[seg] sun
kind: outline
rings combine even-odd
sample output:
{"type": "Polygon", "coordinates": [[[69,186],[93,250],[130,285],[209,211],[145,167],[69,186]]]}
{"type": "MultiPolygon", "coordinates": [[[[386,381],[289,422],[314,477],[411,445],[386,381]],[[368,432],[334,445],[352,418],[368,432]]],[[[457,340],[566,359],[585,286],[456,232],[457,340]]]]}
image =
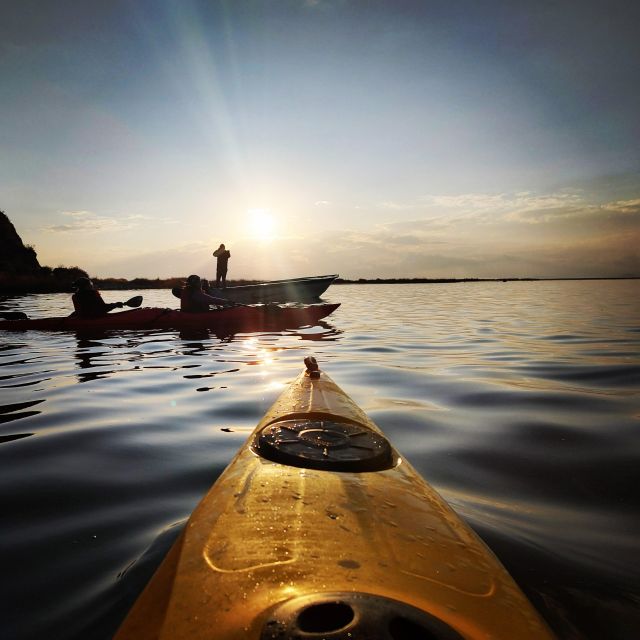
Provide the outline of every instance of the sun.
{"type": "Polygon", "coordinates": [[[248,210],[250,235],[262,241],[268,241],[274,239],[275,227],[275,220],[270,210],[266,208],[254,208],[248,210]]]}

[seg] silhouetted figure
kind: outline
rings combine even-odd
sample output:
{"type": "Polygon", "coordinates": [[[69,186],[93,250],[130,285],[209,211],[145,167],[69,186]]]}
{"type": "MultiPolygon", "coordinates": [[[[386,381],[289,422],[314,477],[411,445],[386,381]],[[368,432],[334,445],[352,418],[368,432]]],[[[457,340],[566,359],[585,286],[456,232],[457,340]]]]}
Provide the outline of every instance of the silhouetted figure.
{"type": "Polygon", "coordinates": [[[191,313],[199,313],[209,311],[210,305],[224,305],[229,301],[206,294],[202,289],[202,282],[199,276],[194,274],[189,276],[180,296],[181,302],[181,311],[191,313]]]}
{"type": "Polygon", "coordinates": [[[213,256],[217,258],[216,281],[215,287],[220,289],[220,284],[222,284],[222,288],[226,288],[226,278],[228,266],[228,261],[230,257],[230,251],[226,249],[224,244],[220,244],[219,248],[213,252],[213,256]]]}
{"type": "Polygon", "coordinates": [[[72,301],[74,306],[75,311],[71,315],[78,317],[98,317],[106,314],[115,308],[119,308],[123,307],[123,302],[118,302],[109,304],[105,303],[100,294],[95,288],[91,280],[86,277],[79,277],[72,285],[76,290],[72,297],[72,301]]]}

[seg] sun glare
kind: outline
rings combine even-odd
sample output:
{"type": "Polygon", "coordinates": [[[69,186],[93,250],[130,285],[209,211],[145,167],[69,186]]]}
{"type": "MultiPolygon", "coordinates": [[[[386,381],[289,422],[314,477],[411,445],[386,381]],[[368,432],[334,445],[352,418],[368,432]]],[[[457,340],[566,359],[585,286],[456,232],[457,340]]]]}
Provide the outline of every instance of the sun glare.
{"type": "Polygon", "coordinates": [[[266,241],[273,239],[275,228],[275,220],[270,210],[265,208],[256,208],[248,210],[250,234],[254,237],[261,240],[266,241]]]}

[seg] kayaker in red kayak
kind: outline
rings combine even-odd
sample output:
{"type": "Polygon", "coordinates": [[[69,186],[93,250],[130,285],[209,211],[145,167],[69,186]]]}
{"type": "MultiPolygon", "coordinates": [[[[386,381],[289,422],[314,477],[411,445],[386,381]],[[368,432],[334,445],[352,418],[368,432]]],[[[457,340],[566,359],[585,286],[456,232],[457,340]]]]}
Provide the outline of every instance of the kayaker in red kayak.
{"type": "Polygon", "coordinates": [[[104,302],[99,291],[95,289],[91,280],[86,277],[80,277],[74,281],[72,285],[76,290],[72,297],[74,308],[73,316],[78,317],[97,317],[105,315],[113,309],[123,307],[123,302],[118,302],[109,304],[104,302]]]}
{"type": "Polygon", "coordinates": [[[186,285],[182,290],[180,298],[181,300],[181,311],[191,313],[198,313],[210,311],[210,305],[227,305],[229,301],[206,294],[202,289],[202,283],[201,278],[197,275],[193,274],[188,277],[186,285]]]}
{"type": "Polygon", "coordinates": [[[222,289],[226,288],[226,278],[228,266],[228,261],[230,257],[230,251],[226,249],[224,244],[220,244],[219,248],[213,252],[213,256],[217,258],[216,281],[215,287],[220,289],[220,283],[222,283],[222,289]]]}

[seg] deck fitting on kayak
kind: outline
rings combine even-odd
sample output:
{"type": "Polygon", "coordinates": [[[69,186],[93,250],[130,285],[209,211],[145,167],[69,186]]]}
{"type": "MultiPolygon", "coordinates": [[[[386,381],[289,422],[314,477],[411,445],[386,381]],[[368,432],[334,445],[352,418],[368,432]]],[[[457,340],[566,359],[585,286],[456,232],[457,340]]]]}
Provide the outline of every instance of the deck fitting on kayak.
{"type": "Polygon", "coordinates": [[[386,597],[354,592],[339,592],[303,596],[287,601],[273,609],[264,626],[259,640],[305,640],[315,638],[327,640],[408,640],[463,640],[461,635],[439,619],[415,607],[386,597]]]}
{"type": "Polygon", "coordinates": [[[317,362],[315,357],[311,356],[304,357],[304,363],[306,367],[306,373],[312,378],[320,378],[320,373],[319,366],[317,362]]]}
{"type": "Polygon", "coordinates": [[[351,423],[332,420],[304,419],[278,421],[267,426],[254,437],[253,450],[261,456],[272,461],[293,466],[331,471],[360,472],[380,471],[391,468],[395,465],[393,449],[385,437],[365,427],[351,423]]]}

